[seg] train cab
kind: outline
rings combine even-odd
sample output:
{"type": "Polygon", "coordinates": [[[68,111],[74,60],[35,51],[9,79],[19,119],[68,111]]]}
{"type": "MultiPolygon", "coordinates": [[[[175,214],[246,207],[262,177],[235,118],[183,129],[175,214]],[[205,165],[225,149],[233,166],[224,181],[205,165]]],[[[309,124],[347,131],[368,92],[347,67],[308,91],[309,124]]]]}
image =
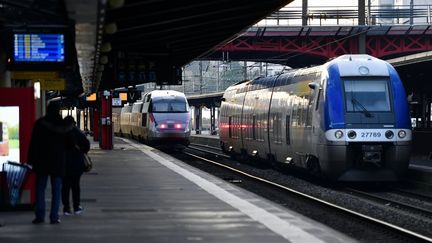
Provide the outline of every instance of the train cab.
{"type": "Polygon", "coordinates": [[[158,90],[147,93],[144,97],[142,109],[142,126],[144,130],[143,136],[145,140],[149,141],[151,143],[171,143],[187,145],[189,144],[190,130],[190,112],[187,100],[184,94],[176,91],[158,90]]]}

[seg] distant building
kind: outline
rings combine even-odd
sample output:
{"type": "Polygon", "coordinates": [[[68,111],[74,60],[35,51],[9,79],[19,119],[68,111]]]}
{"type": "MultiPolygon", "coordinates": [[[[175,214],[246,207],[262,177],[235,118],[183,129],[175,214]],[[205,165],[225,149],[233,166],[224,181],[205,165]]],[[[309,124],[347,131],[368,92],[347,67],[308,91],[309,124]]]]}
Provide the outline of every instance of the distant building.
{"type": "Polygon", "coordinates": [[[431,23],[431,18],[432,2],[429,0],[373,0],[371,3],[371,7],[372,11],[371,20],[373,23],[385,25],[396,24],[426,24],[431,23]],[[373,8],[377,10],[378,14],[374,14],[373,8]]]}

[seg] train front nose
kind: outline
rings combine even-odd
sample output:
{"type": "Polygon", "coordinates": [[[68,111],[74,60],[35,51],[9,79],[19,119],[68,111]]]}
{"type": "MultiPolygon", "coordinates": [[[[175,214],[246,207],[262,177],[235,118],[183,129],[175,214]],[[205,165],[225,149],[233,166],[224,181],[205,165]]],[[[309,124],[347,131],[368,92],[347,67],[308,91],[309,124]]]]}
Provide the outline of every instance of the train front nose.
{"type": "Polygon", "coordinates": [[[189,121],[187,117],[180,116],[172,117],[159,117],[155,116],[155,124],[152,136],[154,141],[155,142],[159,142],[162,144],[175,144],[179,143],[181,144],[188,145],[189,143],[190,130],[189,125],[189,121]]]}

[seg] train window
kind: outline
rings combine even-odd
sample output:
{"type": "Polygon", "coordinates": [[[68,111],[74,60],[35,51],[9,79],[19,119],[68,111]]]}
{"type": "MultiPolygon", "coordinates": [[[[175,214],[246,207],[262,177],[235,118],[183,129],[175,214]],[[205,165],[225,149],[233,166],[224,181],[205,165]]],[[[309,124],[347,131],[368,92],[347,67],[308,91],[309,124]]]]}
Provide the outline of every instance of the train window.
{"type": "Polygon", "coordinates": [[[142,125],[143,127],[147,127],[147,113],[142,113],[142,125]]]}
{"type": "Polygon", "coordinates": [[[376,111],[390,111],[391,108],[390,103],[388,83],[386,80],[345,80],[344,83],[345,94],[346,104],[346,108],[347,112],[353,112],[376,111]]]}
{"type": "Polygon", "coordinates": [[[183,113],[184,112],[188,112],[188,106],[186,100],[181,98],[162,98],[160,99],[153,99],[151,103],[151,112],[158,113],[170,113],[179,112],[183,113]]]}
{"type": "Polygon", "coordinates": [[[232,138],[232,126],[233,128],[232,118],[230,115],[228,118],[229,135],[229,138],[232,138]]]}
{"type": "Polygon", "coordinates": [[[142,103],[137,103],[133,104],[131,112],[134,113],[138,113],[140,112],[142,107],[142,103]]]}
{"type": "Polygon", "coordinates": [[[318,110],[320,98],[322,90],[323,89],[319,88],[318,91],[316,99],[315,108],[315,110],[318,110]]]}
{"type": "Polygon", "coordinates": [[[256,119],[256,115],[253,115],[252,118],[252,137],[255,141],[256,137],[256,128],[257,130],[256,124],[257,126],[256,119]]]}
{"type": "Polygon", "coordinates": [[[125,105],[123,108],[122,106],[121,113],[126,113],[131,112],[132,108],[133,107],[129,105],[125,105]]]}
{"type": "Polygon", "coordinates": [[[266,114],[262,113],[258,115],[257,116],[256,125],[257,129],[256,136],[256,140],[263,141],[264,139],[264,130],[266,123],[267,119],[266,118],[266,114]]]}
{"type": "Polygon", "coordinates": [[[287,115],[286,118],[286,144],[290,144],[290,115],[287,115]]]}
{"type": "Polygon", "coordinates": [[[282,133],[281,128],[282,120],[281,122],[282,116],[282,114],[281,113],[278,113],[274,114],[274,115],[272,120],[271,120],[273,127],[273,139],[275,143],[281,143],[282,139],[282,133]]]}
{"type": "Polygon", "coordinates": [[[295,127],[298,126],[298,106],[295,102],[292,107],[292,113],[291,126],[295,127]]]}

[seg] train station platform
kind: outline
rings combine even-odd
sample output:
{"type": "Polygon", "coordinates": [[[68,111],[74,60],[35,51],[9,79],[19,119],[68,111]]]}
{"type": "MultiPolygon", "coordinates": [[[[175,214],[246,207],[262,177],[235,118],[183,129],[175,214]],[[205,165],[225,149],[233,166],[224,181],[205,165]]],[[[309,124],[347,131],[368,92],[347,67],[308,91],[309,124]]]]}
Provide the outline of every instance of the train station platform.
{"type": "Polygon", "coordinates": [[[50,242],[90,242],[95,243],[128,242],[177,242],[237,242],[259,243],[266,242],[354,242],[350,238],[327,227],[277,205],[267,200],[181,162],[172,157],[152,148],[127,139],[115,138],[114,150],[100,150],[98,145],[93,142],[90,154],[94,162],[94,169],[89,173],[84,174],[82,180],[82,204],[84,211],[81,215],[61,216],[61,224],[53,225],[46,223],[34,226],[31,222],[34,216],[33,211],[0,212],[0,242],[10,243],[19,242],[43,243],[50,242]]]}

